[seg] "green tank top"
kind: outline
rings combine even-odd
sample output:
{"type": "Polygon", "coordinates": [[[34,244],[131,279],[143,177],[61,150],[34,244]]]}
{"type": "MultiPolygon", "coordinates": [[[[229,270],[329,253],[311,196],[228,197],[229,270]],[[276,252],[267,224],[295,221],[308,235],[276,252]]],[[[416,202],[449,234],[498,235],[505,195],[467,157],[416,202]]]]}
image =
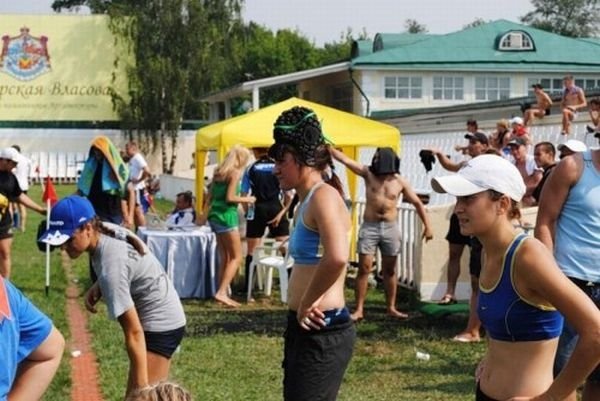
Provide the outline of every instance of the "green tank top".
{"type": "MultiPolygon", "coordinates": [[[[226,181],[221,182],[213,181],[211,188],[211,202],[208,216],[208,220],[212,222],[229,228],[233,228],[239,226],[238,211],[237,213],[238,203],[230,203],[226,201],[226,197],[228,182],[226,181]]],[[[238,183],[236,190],[236,195],[240,195],[240,184],[238,183]]]]}

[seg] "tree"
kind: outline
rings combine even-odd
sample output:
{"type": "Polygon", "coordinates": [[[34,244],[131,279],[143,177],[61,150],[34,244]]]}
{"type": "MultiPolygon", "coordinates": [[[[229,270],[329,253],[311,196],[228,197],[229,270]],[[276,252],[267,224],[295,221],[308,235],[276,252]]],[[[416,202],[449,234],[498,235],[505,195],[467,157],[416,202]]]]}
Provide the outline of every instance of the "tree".
{"type": "Polygon", "coordinates": [[[468,24],[464,25],[462,29],[467,29],[476,27],[482,25],[486,24],[486,22],[483,18],[479,17],[475,19],[475,20],[468,24]]]}
{"type": "MultiPolygon", "coordinates": [[[[205,93],[231,80],[227,73],[232,69],[222,67],[227,63],[235,63],[235,56],[238,52],[230,35],[241,22],[240,15],[241,0],[146,0],[142,8],[136,0],[93,1],[77,0],[58,0],[52,5],[56,8],[86,5],[94,12],[107,13],[111,18],[111,28],[117,39],[127,44],[133,54],[135,62],[127,66],[128,92],[126,96],[113,91],[113,104],[120,116],[122,127],[128,134],[130,138],[135,137],[151,151],[160,148],[163,172],[171,173],[175,164],[178,134],[186,112],[199,112],[189,104],[197,105],[191,92],[205,93]],[[167,154],[169,147],[171,151],[170,159],[167,154]]],[[[120,57],[115,63],[126,63],[126,58],[120,57]]]]}
{"type": "Polygon", "coordinates": [[[534,10],[521,17],[522,22],[543,30],[570,37],[591,37],[598,33],[598,20],[600,16],[600,4],[599,0],[531,0],[534,10]]]}
{"type": "Polygon", "coordinates": [[[427,33],[428,31],[427,27],[424,25],[413,19],[407,19],[404,25],[408,33],[427,33]]]}

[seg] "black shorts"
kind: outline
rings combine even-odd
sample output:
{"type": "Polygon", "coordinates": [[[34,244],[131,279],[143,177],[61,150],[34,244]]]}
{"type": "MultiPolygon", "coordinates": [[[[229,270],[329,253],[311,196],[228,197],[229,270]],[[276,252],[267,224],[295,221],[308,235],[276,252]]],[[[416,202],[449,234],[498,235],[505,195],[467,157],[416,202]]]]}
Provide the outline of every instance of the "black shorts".
{"type": "Polygon", "coordinates": [[[288,316],[288,323],[284,338],[284,359],[282,365],[284,372],[283,384],[285,401],[311,401],[316,400],[335,401],[346,369],[351,358],[356,335],[354,324],[348,313],[343,314],[344,318],[337,320],[332,318],[329,325],[318,330],[306,331],[299,326],[295,312],[289,311],[288,316]]]}
{"type": "Polygon", "coordinates": [[[161,332],[154,332],[144,331],[146,346],[147,351],[155,353],[170,359],[172,355],[180,344],[185,332],[185,325],[177,329],[161,332]]]}
{"type": "Polygon", "coordinates": [[[478,401],[499,401],[495,399],[488,396],[484,393],[483,392],[480,387],[480,383],[478,381],[476,391],[476,396],[475,400],[478,401]]]}
{"type": "Polygon", "coordinates": [[[278,199],[274,201],[266,202],[260,202],[255,204],[255,212],[254,219],[246,221],[246,238],[261,238],[264,234],[267,227],[269,228],[269,237],[283,237],[289,235],[289,222],[285,214],[280,221],[279,225],[275,226],[268,225],[267,222],[273,219],[283,208],[278,199]]]}
{"type": "Polygon", "coordinates": [[[471,244],[469,266],[469,271],[472,276],[479,278],[481,272],[482,264],[481,266],[482,252],[482,245],[480,241],[475,237],[471,237],[471,244]]]}
{"type": "Polygon", "coordinates": [[[546,116],[551,114],[551,110],[552,109],[548,108],[544,110],[545,112],[545,114],[546,116]]]}
{"type": "Polygon", "coordinates": [[[11,238],[13,237],[12,224],[12,219],[9,220],[10,225],[4,225],[1,227],[0,228],[0,240],[11,238]]]}
{"type": "Polygon", "coordinates": [[[446,240],[451,244],[455,244],[470,245],[471,240],[470,236],[466,236],[460,233],[460,228],[458,218],[454,212],[450,219],[450,224],[448,232],[446,236],[446,240]]]}

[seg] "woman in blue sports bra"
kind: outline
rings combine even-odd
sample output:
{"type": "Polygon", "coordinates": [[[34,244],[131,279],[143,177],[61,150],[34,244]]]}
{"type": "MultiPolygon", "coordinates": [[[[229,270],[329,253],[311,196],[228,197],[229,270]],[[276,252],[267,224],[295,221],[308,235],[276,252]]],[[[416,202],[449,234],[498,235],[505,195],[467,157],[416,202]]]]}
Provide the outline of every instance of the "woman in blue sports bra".
{"type": "Polygon", "coordinates": [[[275,144],[269,149],[269,156],[275,160],[274,172],[283,190],[295,189],[299,197],[299,204],[295,213],[295,225],[289,239],[289,251],[294,260],[293,272],[289,280],[288,295],[289,308],[287,328],[284,337],[284,357],[282,365],[284,370],[283,391],[285,401],[314,400],[335,400],[346,368],[351,358],[355,339],[355,328],[345,305],[344,282],[349,252],[348,234],[351,226],[350,217],[342,197],[336,189],[323,183],[322,173],[332,160],[323,136],[318,118],[312,110],[301,107],[295,107],[282,113],[275,123],[274,132],[275,144]]]}
{"type": "Polygon", "coordinates": [[[538,240],[516,232],[511,220],[521,218],[518,204],[525,192],[525,186],[519,172],[513,164],[496,155],[483,155],[469,161],[456,175],[431,179],[434,191],[455,195],[457,199],[455,208],[462,234],[476,236],[482,244],[485,257],[479,282],[478,314],[489,338],[487,353],[477,369],[476,401],[509,400],[565,400],[600,362],[600,312],[589,298],[561,272],[548,249],[538,240]],[[581,333],[580,339],[569,363],[554,380],[552,369],[563,321],[562,313],[581,333]]]}

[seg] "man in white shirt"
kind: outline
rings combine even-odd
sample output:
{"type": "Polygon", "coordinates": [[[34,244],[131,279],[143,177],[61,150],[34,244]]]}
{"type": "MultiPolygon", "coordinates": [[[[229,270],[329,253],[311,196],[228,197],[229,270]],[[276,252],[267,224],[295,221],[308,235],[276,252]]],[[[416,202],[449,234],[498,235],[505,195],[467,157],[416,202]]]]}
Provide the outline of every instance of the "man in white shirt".
{"type": "MultiPolygon", "coordinates": [[[[18,161],[16,166],[12,172],[15,175],[23,193],[27,194],[29,186],[29,174],[31,166],[31,160],[26,157],[21,153],[21,148],[17,145],[11,145],[18,152],[18,161]]],[[[13,221],[16,228],[23,232],[25,231],[27,214],[26,207],[18,202],[12,204],[13,209],[13,221]],[[15,213],[18,213],[19,218],[15,219],[15,213]]]]}
{"type": "Polygon", "coordinates": [[[178,193],[176,197],[175,208],[168,217],[166,223],[168,227],[189,227],[195,225],[196,217],[196,213],[193,207],[193,196],[191,191],[178,193]]]}
{"type": "Polygon", "coordinates": [[[131,141],[126,144],[125,150],[129,160],[129,165],[130,177],[129,181],[135,192],[135,205],[129,205],[130,211],[130,215],[134,215],[134,224],[137,226],[145,226],[145,219],[141,204],[141,200],[145,187],[145,180],[151,176],[151,174],[145,159],[138,149],[137,142],[131,141]]]}

